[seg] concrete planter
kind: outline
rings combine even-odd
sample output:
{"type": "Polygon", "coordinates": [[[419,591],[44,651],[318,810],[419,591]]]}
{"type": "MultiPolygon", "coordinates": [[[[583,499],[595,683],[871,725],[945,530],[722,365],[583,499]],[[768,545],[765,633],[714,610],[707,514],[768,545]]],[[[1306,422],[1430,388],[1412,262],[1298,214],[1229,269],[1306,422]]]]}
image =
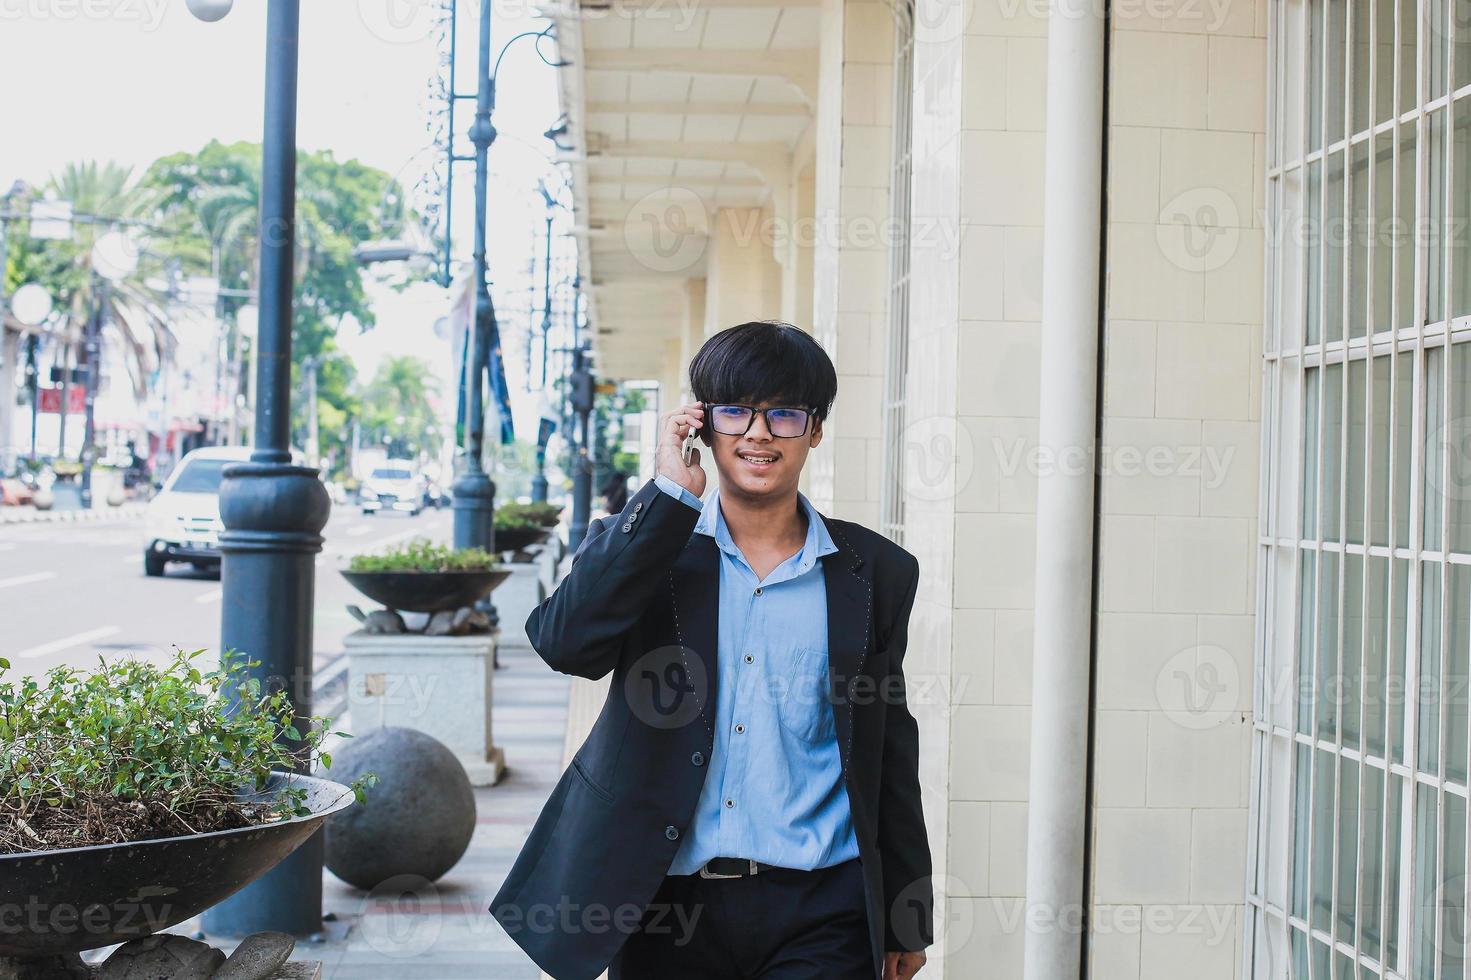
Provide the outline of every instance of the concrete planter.
{"type": "Polygon", "coordinates": [[[488,634],[461,636],[426,636],[418,634],[370,634],[360,631],[345,637],[352,733],[361,734],[382,727],[400,727],[420,730],[446,745],[462,763],[474,786],[492,785],[500,779],[505,767],[503,752],[492,741],[492,718],[495,636],[488,634]]]}

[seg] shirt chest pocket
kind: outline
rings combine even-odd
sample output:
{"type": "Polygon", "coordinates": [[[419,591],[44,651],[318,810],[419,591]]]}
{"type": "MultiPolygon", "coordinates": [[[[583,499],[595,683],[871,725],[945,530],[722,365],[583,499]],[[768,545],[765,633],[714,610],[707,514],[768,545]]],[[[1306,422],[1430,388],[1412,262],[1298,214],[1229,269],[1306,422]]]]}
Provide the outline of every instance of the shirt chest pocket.
{"type": "Polygon", "coordinates": [[[788,733],[809,744],[820,744],[833,740],[836,734],[833,708],[829,695],[829,659],[826,650],[809,647],[795,649],[791,654],[790,669],[776,688],[779,698],[777,707],[780,723],[788,733]]]}

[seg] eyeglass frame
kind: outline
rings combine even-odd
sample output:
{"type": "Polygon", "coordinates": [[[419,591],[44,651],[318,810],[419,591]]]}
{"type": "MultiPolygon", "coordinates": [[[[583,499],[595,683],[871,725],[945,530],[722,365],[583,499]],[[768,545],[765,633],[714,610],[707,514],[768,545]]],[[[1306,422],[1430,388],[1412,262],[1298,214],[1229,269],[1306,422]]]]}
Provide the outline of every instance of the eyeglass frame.
{"type": "Polygon", "coordinates": [[[707,406],[709,414],[711,433],[736,437],[743,437],[749,433],[758,413],[762,417],[769,435],[773,438],[793,439],[806,437],[813,428],[813,422],[817,417],[815,410],[793,406],[770,406],[765,408],[737,403],[713,403],[707,406]],[[751,412],[746,428],[741,433],[721,432],[715,426],[715,410],[722,407],[732,407],[745,409],[751,412]],[[790,436],[778,435],[772,428],[768,411],[800,411],[806,416],[802,432],[790,436]]]}

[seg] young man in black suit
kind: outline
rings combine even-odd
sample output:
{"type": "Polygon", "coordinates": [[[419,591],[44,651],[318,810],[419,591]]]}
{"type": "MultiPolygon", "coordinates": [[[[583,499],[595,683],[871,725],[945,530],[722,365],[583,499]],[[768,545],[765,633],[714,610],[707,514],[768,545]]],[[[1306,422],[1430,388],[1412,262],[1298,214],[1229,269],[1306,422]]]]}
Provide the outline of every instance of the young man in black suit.
{"type": "Polygon", "coordinates": [[[863,526],[822,516],[798,490],[799,476],[837,393],[836,372],[815,340],[791,325],[755,321],[727,329],[707,340],[688,369],[696,402],[662,416],[656,475],[617,514],[594,523],[563,584],[529,618],[526,629],[538,653],[555,669],[592,679],[612,674],[610,692],[592,731],[554,791],[491,909],[508,933],[551,975],[563,980],[595,977],[610,964],[612,979],[902,980],[919,971],[932,938],[931,862],[920,798],[917,727],[906,703],[903,662],[919,571],[914,556],[863,526]],[[713,454],[720,487],[707,495],[698,450],[682,451],[691,433],[713,454]]]}

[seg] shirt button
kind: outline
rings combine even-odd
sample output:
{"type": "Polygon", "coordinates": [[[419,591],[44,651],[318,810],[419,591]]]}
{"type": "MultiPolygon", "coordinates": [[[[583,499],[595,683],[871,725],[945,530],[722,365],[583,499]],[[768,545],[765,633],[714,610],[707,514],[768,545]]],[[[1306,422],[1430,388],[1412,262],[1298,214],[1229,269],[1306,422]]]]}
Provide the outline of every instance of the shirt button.
{"type": "Polygon", "coordinates": [[[759,597],[762,593],[762,588],[758,586],[755,590],[754,594],[759,597]]]}
{"type": "Polygon", "coordinates": [[[750,664],[754,663],[754,657],[748,653],[744,658],[745,663],[750,664]]]}
{"type": "Polygon", "coordinates": [[[665,828],[665,837],[671,841],[679,839],[679,830],[671,824],[665,828]]]}
{"type": "Polygon", "coordinates": [[[743,734],[745,730],[745,726],[742,724],[737,724],[735,727],[735,732],[738,734],[743,734]]]}
{"type": "Polygon", "coordinates": [[[726,808],[734,808],[735,804],[734,800],[729,798],[725,800],[725,804],[726,808]]]}
{"type": "Polygon", "coordinates": [[[704,765],[705,758],[702,752],[697,751],[692,754],[691,759],[692,764],[698,767],[704,765]]]}

